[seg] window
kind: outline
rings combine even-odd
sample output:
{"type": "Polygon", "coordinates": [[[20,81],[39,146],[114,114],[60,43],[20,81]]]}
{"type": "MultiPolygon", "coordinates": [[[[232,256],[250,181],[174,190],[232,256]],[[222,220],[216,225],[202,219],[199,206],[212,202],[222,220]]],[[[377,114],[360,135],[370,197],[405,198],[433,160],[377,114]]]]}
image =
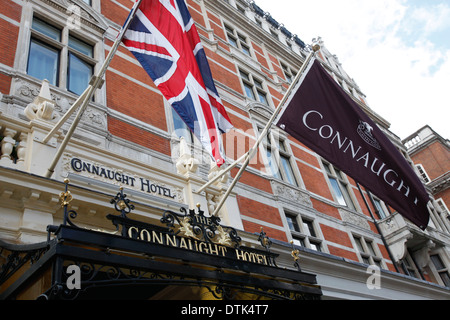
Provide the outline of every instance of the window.
{"type": "Polygon", "coordinates": [[[450,212],[447,207],[443,199],[439,198],[440,199],[436,199],[436,203],[437,203],[440,210],[433,210],[434,213],[436,217],[436,221],[439,227],[442,231],[450,233],[450,212]]]}
{"type": "Polygon", "coordinates": [[[426,184],[431,182],[431,180],[426,172],[424,168],[421,164],[417,164],[416,167],[419,172],[421,178],[424,183],[426,184]]]}
{"type": "Polygon", "coordinates": [[[27,70],[28,74],[42,80],[46,79],[53,85],[59,85],[59,71],[61,46],[59,44],[61,37],[61,31],[58,29],[40,20],[35,18],[32,23],[32,34],[37,36],[32,36],[30,43],[30,49],[27,70]]]}
{"type": "Polygon", "coordinates": [[[32,39],[30,45],[30,51],[27,72],[28,70],[28,74],[32,76],[42,80],[47,79],[51,85],[58,85],[59,57],[59,50],[45,44],[38,40],[32,39]]]}
{"type": "Polygon", "coordinates": [[[247,38],[243,35],[231,27],[227,25],[225,25],[225,29],[227,34],[229,44],[236,48],[248,56],[251,56],[250,47],[247,42],[247,38]]]}
{"type": "Polygon", "coordinates": [[[252,75],[244,71],[240,70],[240,74],[244,88],[244,92],[247,97],[253,100],[258,101],[263,104],[269,106],[269,104],[266,91],[264,90],[263,83],[252,75]]]}
{"type": "Polygon", "coordinates": [[[432,255],[431,257],[431,261],[432,261],[436,269],[436,270],[439,274],[443,283],[446,287],[450,287],[450,276],[448,270],[444,264],[442,260],[439,255],[432,255]]]}
{"type": "Polygon", "coordinates": [[[387,217],[387,216],[386,212],[382,203],[379,199],[372,196],[374,207],[375,205],[377,216],[378,214],[379,219],[383,219],[387,217]]]}
{"type": "Polygon", "coordinates": [[[296,216],[288,214],[286,214],[286,218],[289,226],[289,228],[291,231],[300,232],[300,228],[298,224],[298,222],[296,216]]]}
{"type": "MultiPolygon", "coordinates": [[[[273,176],[278,179],[286,182],[294,186],[298,187],[298,183],[296,178],[294,172],[293,168],[291,164],[291,157],[286,147],[285,140],[277,139],[268,133],[266,141],[263,142],[265,148],[269,167],[273,176]]],[[[263,129],[259,127],[258,130],[261,133],[263,129]]]]}
{"type": "Polygon", "coordinates": [[[338,169],[332,165],[328,163],[323,162],[330,183],[335,196],[336,200],[340,205],[345,206],[355,211],[355,206],[351,197],[350,193],[349,184],[346,180],[343,173],[338,169]]]}
{"type": "Polygon", "coordinates": [[[69,40],[69,50],[68,75],[68,90],[76,94],[81,95],[87,87],[91,78],[93,74],[93,67],[84,57],[93,58],[93,47],[86,43],[70,35],[69,40]]]}
{"type": "Polygon", "coordinates": [[[295,214],[291,213],[286,213],[286,218],[292,238],[293,244],[303,247],[311,249],[317,251],[322,252],[322,240],[317,237],[315,226],[313,221],[295,214]]]}
{"type": "Polygon", "coordinates": [[[408,252],[405,258],[401,261],[401,265],[406,275],[419,279],[420,279],[419,271],[418,270],[415,263],[410,254],[409,251],[408,252]]]}
{"type": "Polygon", "coordinates": [[[53,85],[65,88],[69,91],[74,93],[80,95],[85,91],[93,74],[95,62],[93,46],[69,33],[69,28],[58,28],[34,16],[33,20],[27,69],[27,73],[32,76],[41,80],[47,79],[53,85]]]}
{"type": "Polygon", "coordinates": [[[359,252],[362,262],[368,265],[375,265],[379,267],[380,269],[382,268],[382,264],[381,262],[382,260],[378,255],[376,251],[375,246],[372,240],[366,239],[362,237],[357,236],[353,236],[357,248],[359,252]]]}
{"type": "Polygon", "coordinates": [[[443,213],[445,213],[447,214],[443,216],[445,217],[445,216],[450,214],[450,212],[447,207],[445,203],[442,198],[438,198],[440,199],[436,199],[436,201],[438,204],[440,208],[443,213]]]}
{"type": "Polygon", "coordinates": [[[291,70],[288,66],[282,63],[281,64],[282,68],[287,82],[290,84],[292,83],[295,77],[296,73],[291,70]]]}

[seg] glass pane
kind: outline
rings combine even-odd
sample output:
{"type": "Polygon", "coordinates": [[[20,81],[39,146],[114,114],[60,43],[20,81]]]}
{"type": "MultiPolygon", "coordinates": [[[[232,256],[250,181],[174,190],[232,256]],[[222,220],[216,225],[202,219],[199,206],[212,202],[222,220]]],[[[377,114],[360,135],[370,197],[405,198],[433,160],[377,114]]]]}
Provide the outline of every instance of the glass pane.
{"type": "Polygon", "coordinates": [[[248,74],[241,71],[240,72],[241,78],[245,80],[250,81],[249,76],[248,74]]]}
{"type": "Polygon", "coordinates": [[[330,167],[330,165],[325,163],[324,162],[324,167],[326,171],[328,174],[332,174],[330,167]]]}
{"type": "Polygon", "coordinates": [[[39,42],[32,39],[31,41],[27,72],[29,75],[37,78],[41,80],[47,79],[51,85],[57,85],[58,79],[58,74],[59,54],[58,50],[39,42]]]}
{"type": "Polygon", "coordinates": [[[376,256],[376,254],[374,250],[373,243],[368,241],[366,241],[367,246],[369,250],[369,252],[372,256],[376,256]]]}
{"type": "Polygon", "coordinates": [[[263,104],[268,105],[268,103],[267,98],[265,93],[258,91],[258,93],[259,101],[263,104]]]}
{"type": "Polygon", "coordinates": [[[334,167],[337,176],[339,179],[344,180],[344,178],[341,171],[339,169],[335,168],[334,167]]]}
{"type": "Polygon", "coordinates": [[[290,230],[300,232],[300,230],[297,221],[296,217],[288,215],[286,217],[290,230]]]}
{"type": "Polygon", "coordinates": [[[285,175],[285,181],[288,182],[293,185],[297,186],[297,182],[294,175],[293,170],[290,163],[289,159],[283,156],[281,156],[280,155],[281,161],[285,175]]]}
{"type": "Polygon", "coordinates": [[[261,82],[258,80],[254,79],[255,86],[261,89],[263,89],[262,82],[261,82]]]}
{"type": "Polygon", "coordinates": [[[247,84],[244,83],[245,92],[247,97],[252,99],[255,100],[254,92],[253,91],[252,87],[247,84]]]}
{"type": "Polygon", "coordinates": [[[386,217],[386,215],[384,211],[380,201],[378,199],[374,199],[374,203],[379,215],[380,219],[382,219],[386,217]]]}
{"type": "Polygon", "coordinates": [[[90,45],[78,39],[71,36],[69,38],[69,47],[78,51],[86,55],[86,56],[93,57],[93,47],[90,45]]]}
{"type": "Polygon", "coordinates": [[[339,182],[338,183],[344,196],[345,200],[345,201],[347,205],[350,209],[355,209],[353,202],[352,202],[350,194],[346,186],[339,182]]]}
{"type": "Polygon", "coordinates": [[[347,204],[340,188],[338,183],[336,179],[330,177],[329,179],[335,194],[337,201],[340,205],[346,206],[347,204]]]}
{"type": "Polygon", "coordinates": [[[249,56],[251,56],[249,47],[245,45],[241,45],[243,53],[244,53],[249,56]]]}
{"type": "Polygon", "coordinates": [[[82,60],[73,54],[69,53],[69,57],[68,80],[68,90],[76,94],[81,95],[85,91],[89,84],[90,78],[91,80],[93,70],[92,66],[82,60]]]}
{"type": "Polygon", "coordinates": [[[446,287],[450,287],[450,277],[448,273],[449,272],[440,272],[442,273],[438,273],[440,274],[441,278],[444,283],[446,287]]]}
{"type": "Polygon", "coordinates": [[[321,252],[321,248],[320,244],[316,243],[312,243],[311,241],[310,246],[311,244],[311,249],[316,251],[321,252]]]}
{"type": "Polygon", "coordinates": [[[432,261],[438,271],[444,269],[445,269],[445,267],[441,259],[438,255],[432,255],[431,258],[432,261]]]}
{"type": "Polygon", "coordinates": [[[37,18],[33,18],[32,27],[32,29],[37,31],[57,41],[60,41],[61,34],[60,30],[37,18]]]}
{"type": "Polygon", "coordinates": [[[297,238],[293,238],[293,244],[298,246],[305,247],[305,244],[303,239],[297,238]]]}
{"type": "Polygon", "coordinates": [[[356,236],[354,239],[359,251],[363,253],[365,252],[360,238],[356,238],[356,236]]]}
{"type": "Polygon", "coordinates": [[[228,37],[229,41],[229,42],[233,47],[238,48],[238,46],[237,42],[234,38],[229,35],[228,37]]]}
{"type": "Polygon", "coordinates": [[[279,169],[276,163],[276,161],[272,155],[272,154],[269,148],[267,148],[267,156],[270,168],[273,176],[281,180],[282,178],[280,174],[279,169]]]}
{"type": "Polygon", "coordinates": [[[316,235],[313,225],[312,221],[303,221],[304,229],[305,229],[304,231],[309,233],[310,236],[316,237],[316,235]]]}

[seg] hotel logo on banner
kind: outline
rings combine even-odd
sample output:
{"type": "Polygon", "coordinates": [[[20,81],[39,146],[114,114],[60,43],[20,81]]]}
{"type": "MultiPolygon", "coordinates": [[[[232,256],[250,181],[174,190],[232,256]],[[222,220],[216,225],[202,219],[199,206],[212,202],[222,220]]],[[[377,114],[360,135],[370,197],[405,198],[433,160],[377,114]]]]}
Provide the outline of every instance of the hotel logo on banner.
{"type": "Polygon", "coordinates": [[[381,147],[379,143],[375,138],[372,133],[373,131],[373,127],[369,124],[366,122],[360,120],[360,123],[357,129],[357,131],[360,137],[367,143],[378,150],[381,150],[381,147]]]}

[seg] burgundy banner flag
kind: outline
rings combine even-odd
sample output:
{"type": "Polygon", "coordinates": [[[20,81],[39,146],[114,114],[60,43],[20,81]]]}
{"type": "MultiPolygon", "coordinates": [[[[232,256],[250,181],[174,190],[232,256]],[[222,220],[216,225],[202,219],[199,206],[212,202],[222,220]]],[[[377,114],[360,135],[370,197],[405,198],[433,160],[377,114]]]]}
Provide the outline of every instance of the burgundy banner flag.
{"type": "Polygon", "coordinates": [[[429,214],[427,207],[430,198],[422,183],[410,165],[392,143],[378,127],[358,105],[336,82],[323,68],[317,60],[313,59],[304,72],[275,122],[275,124],[351,177],[423,230],[428,226],[429,214]]]}

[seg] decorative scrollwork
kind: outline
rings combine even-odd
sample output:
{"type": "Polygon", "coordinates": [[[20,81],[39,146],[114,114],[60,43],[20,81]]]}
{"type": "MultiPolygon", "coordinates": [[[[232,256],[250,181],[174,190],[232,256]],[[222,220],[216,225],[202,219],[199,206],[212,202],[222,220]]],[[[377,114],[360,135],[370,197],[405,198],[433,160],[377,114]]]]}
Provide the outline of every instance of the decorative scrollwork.
{"type": "Polygon", "coordinates": [[[261,226],[261,231],[259,237],[258,236],[258,241],[260,241],[261,246],[262,246],[267,250],[270,252],[270,248],[272,244],[272,242],[269,237],[268,237],[264,231],[264,230],[261,226]]]}
{"type": "MultiPolygon", "coordinates": [[[[260,242],[261,246],[265,248],[268,253],[271,254],[271,253],[270,249],[272,245],[272,241],[271,240],[264,231],[263,227],[261,227],[261,231],[259,235],[258,240],[260,242]]],[[[272,264],[277,267],[277,265],[274,257],[270,257],[272,255],[269,255],[270,262],[272,264]]]]}
{"type": "Polygon", "coordinates": [[[300,265],[298,261],[300,260],[300,251],[297,249],[295,249],[293,241],[291,241],[292,249],[291,256],[293,257],[294,261],[294,265],[298,270],[300,272],[302,271],[300,265]]]}
{"type": "Polygon", "coordinates": [[[61,192],[60,195],[61,206],[63,207],[69,205],[72,200],[73,200],[73,196],[72,196],[70,191],[65,191],[67,192],[61,192]]]}
{"type": "Polygon", "coordinates": [[[0,285],[4,283],[8,279],[17,271],[21,269],[24,265],[28,263],[32,265],[35,263],[48,251],[49,247],[46,243],[35,245],[11,245],[0,241],[0,264],[0,285]]]}
{"type": "Polygon", "coordinates": [[[180,209],[182,214],[176,213],[172,211],[165,211],[160,221],[170,228],[171,233],[177,235],[211,243],[232,247],[239,247],[241,240],[237,232],[234,228],[220,225],[220,218],[215,216],[207,217],[204,215],[204,211],[200,210],[200,205],[197,205],[198,209],[198,214],[195,213],[195,210],[188,210],[184,207],[180,209]]]}
{"type": "Polygon", "coordinates": [[[129,199],[127,199],[127,195],[123,193],[123,187],[120,187],[120,191],[117,194],[109,203],[114,204],[115,208],[115,210],[121,213],[121,217],[126,218],[127,214],[129,214],[131,211],[135,209],[135,205],[131,204],[129,199]]]}
{"type": "Polygon", "coordinates": [[[63,225],[67,225],[68,224],[74,227],[79,228],[76,224],[73,223],[71,219],[75,219],[78,215],[76,211],[72,210],[68,210],[68,207],[73,200],[73,197],[71,193],[68,189],[70,183],[69,179],[65,179],[64,181],[65,185],[65,191],[60,193],[60,197],[61,205],[64,209],[63,225]]]}

